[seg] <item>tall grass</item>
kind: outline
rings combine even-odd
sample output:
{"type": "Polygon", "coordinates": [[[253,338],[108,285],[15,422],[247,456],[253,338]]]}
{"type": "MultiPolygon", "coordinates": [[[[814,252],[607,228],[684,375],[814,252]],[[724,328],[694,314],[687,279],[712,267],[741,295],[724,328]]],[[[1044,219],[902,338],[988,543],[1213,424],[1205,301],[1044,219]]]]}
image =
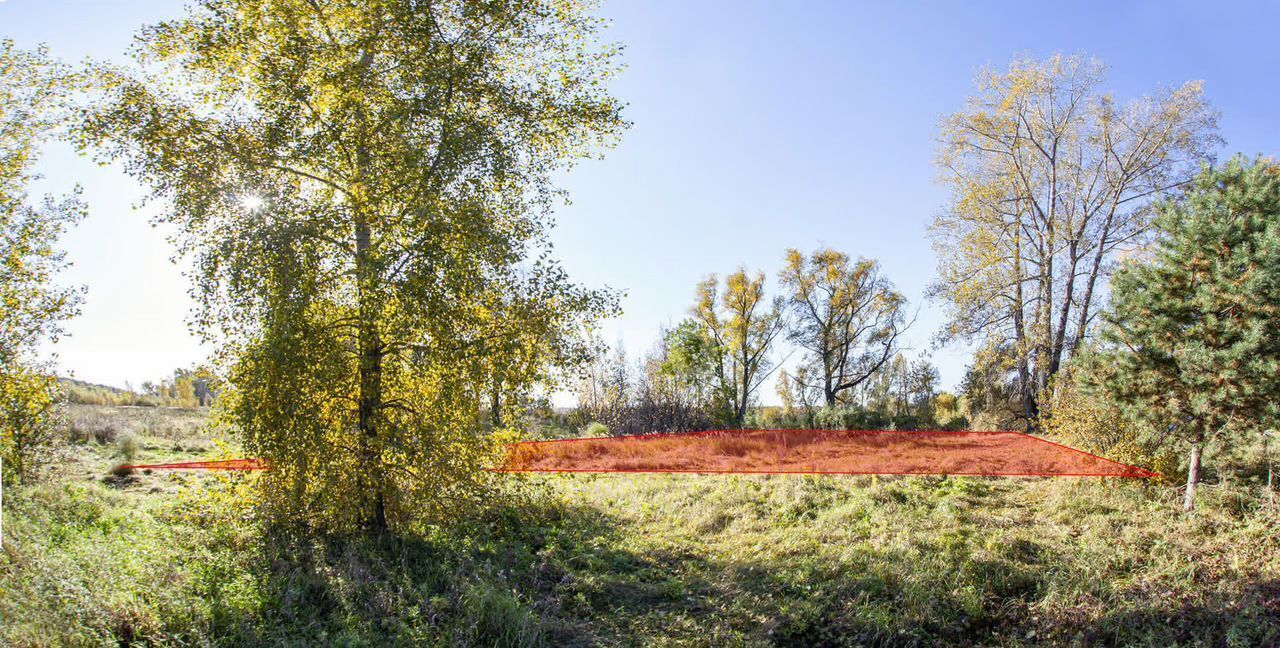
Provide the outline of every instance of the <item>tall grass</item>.
{"type": "MultiPolygon", "coordinates": [[[[291,533],[264,525],[244,496],[250,475],[143,474],[112,486],[69,467],[63,478],[7,494],[4,548],[0,560],[0,645],[378,645],[573,646],[577,645],[802,646],[1052,645],[1266,646],[1280,643],[1280,517],[1250,459],[1240,471],[1212,473],[1196,514],[1180,513],[1176,486],[1096,478],[1059,479],[681,476],[511,476],[512,499],[481,510],[452,528],[422,528],[404,537],[331,537],[291,533]]],[[[112,446],[86,443],[78,465],[100,476],[114,460],[112,446]]],[[[172,448],[146,449],[157,437],[144,435],[143,459],[172,448]]]]}

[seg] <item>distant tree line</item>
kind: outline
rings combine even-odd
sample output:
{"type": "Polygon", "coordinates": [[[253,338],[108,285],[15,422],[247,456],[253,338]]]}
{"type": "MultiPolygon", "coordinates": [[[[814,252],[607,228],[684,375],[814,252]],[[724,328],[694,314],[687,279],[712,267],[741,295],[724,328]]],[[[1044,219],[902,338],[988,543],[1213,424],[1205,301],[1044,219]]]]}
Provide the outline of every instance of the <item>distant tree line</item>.
{"type": "Polygon", "coordinates": [[[90,383],[69,378],[58,378],[59,382],[68,402],[82,404],[148,407],[172,407],[189,408],[208,407],[214,404],[223,387],[221,379],[208,366],[199,366],[195,368],[175,370],[172,376],[156,382],[143,382],[139,390],[125,389],[90,383]]]}
{"type": "Polygon", "coordinates": [[[782,294],[768,295],[764,275],[740,269],[721,280],[713,275],[698,284],[688,318],[659,332],[657,344],[641,359],[630,363],[622,346],[604,350],[587,369],[578,385],[578,419],[603,424],[610,434],[686,431],[723,427],[794,427],[844,429],[917,429],[923,427],[964,427],[967,423],[955,396],[938,391],[938,371],[925,356],[910,360],[899,343],[909,324],[906,300],[882,273],[877,262],[825,248],[807,255],[788,249],[778,281],[782,294]],[[760,387],[774,374],[782,407],[759,407],[760,387]],[[783,343],[790,342],[802,356],[792,372],[782,368],[783,343]]]}

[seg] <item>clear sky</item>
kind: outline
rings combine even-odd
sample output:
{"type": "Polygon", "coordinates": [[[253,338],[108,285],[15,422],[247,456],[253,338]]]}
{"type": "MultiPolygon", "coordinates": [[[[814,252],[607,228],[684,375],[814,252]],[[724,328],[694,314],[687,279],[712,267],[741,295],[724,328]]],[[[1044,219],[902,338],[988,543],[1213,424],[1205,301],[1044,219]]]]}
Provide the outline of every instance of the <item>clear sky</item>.
{"type": "MultiPolygon", "coordinates": [[[[961,107],[981,66],[1003,67],[1017,54],[1088,53],[1109,65],[1108,86],[1121,101],[1193,79],[1204,79],[1206,94],[1222,114],[1223,153],[1280,154],[1280,2],[1248,2],[793,2],[613,0],[600,10],[614,21],[608,37],[624,43],[627,68],[613,87],[634,126],[604,159],[581,164],[562,179],[574,202],[558,210],[555,250],[577,281],[626,289],[625,314],[605,329],[608,340],[622,340],[634,355],[652,344],[658,325],[683,318],[697,281],[708,272],[729,272],[741,265],[775,274],[785,248],[827,246],[880,260],[886,273],[921,311],[909,341],[916,351],[925,351],[940,322],[940,308],[922,300],[936,263],[924,228],[946,199],[931,162],[939,118],[961,107]]],[[[65,280],[88,286],[86,304],[58,349],[61,367],[82,379],[116,385],[153,380],[205,356],[183,323],[192,303],[164,232],[147,225],[151,207],[135,212],[141,189],[118,169],[98,167],[53,144],[42,161],[43,191],[61,191],[79,181],[91,214],[64,242],[74,266],[65,280]]],[[[119,57],[140,25],[181,12],[180,0],[0,0],[0,34],[27,48],[43,42],[64,59],[119,57]]],[[[932,352],[947,388],[961,379],[968,353],[955,347],[932,352]]]]}

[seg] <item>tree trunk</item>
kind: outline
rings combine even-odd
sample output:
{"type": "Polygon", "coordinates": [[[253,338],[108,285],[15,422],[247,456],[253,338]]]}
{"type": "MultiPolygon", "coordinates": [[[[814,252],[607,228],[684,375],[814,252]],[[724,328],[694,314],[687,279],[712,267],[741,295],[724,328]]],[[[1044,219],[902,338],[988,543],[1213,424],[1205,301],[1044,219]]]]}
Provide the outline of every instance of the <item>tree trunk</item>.
{"type": "MultiPolygon", "coordinates": [[[[379,532],[387,530],[385,475],[383,468],[383,454],[378,438],[378,424],[383,409],[381,363],[384,351],[378,324],[381,317],[378,298],[379,272],[375,261],[370,220],[365,201],[368,195],[364,180],[372,168],[372,157],[365,143],[370,141],[371,129],[366,121],[363,108],[358,106],[355,115],[355,126],[352,130],[356,144],[356,180],[348,197],[352,199],[355,241],[355,270],[358,314],[359,391],[358,402],[358,425],[361,479],[365,484],[364,497],[373,499],[373,509],[365,523],[367,527],[379,532]]],[[[362,48],[359,63],[358,79],[366,80],[370,77],[374,58],[372,49],[362,48]]],[[[380,32],[381,24],[374,26],[374,33],[380,32]]]]}
{"type": "Polygon", "coordinates": [[[1068,252],[1069,272],[1066,279],[1057,325],[1057,330],[1052,333],[1054,337],[1050,353],[1047,373],[1049,379],[1056,375],[1061,366],[1065,348],[1066,332],[1070,320],[1069,316],[1073,300],[1076,269],[1078,262],[1078,239],[1073,239],[1068,246],[1068,252]]]}
{"type": "Polygon", "coordinates": [[[1187,476],[1187,483],[1183,506],[1183,510],[1188,512],[1194,510],[1194,499],[1196,488],[1199,478],[1202,440],[1197,440],[1193,442],[1187,476]]]}
{"type": "Polygon", "coordinates": [[[378,445],[377,417],[381,408],[381,362],[382,346],[377,326],[377,313],[373,303],[374,280],[370,257],[371,233],[367,222],[362,219],[356,223],[356,270],[358,286],[359,312],[358,422],[361,479],[364,483],[364,494],[374,501],[365,525],[380,532],[387,529],[385,493],[381,451],[378,445]]]}
{"type": "Polygon", "coordinates": [[[500,406],[500,396],[502,381],[501,377],[495,372],[491,389],[491,423],[494,430],[501,428],[503,424],[500,406]]]}
{"type": "Polygon", "coordinates": [[[1032,395],[1031,379],[1028,354],[1029,350],[1027,343],[1028,338],[1024,316],[1025,298],[1023,284],[1023,269],[1020,224],[1015,224],[1013,248],[1014,256],[1014,277],[1015,301],[1014,306],[1015,350],[1017,365],[1019,395],[1023,411],[1026,433],[1033,433],[1034,407],[1032,395]]]}
{"type": "Polygon", "coordinates": [[[1102,261],[1105,255],[1108,238],[1116,207],[1114,201],[1102,228],[1102,234],[1089,271],[1084,295],[1079,308],[1076,336],[1073,342],[1072,355],[1078,350],[1083,341],[1088,325],[1090,314],[1091,302],[1098,279],[1101,273],[1102,261]]]}

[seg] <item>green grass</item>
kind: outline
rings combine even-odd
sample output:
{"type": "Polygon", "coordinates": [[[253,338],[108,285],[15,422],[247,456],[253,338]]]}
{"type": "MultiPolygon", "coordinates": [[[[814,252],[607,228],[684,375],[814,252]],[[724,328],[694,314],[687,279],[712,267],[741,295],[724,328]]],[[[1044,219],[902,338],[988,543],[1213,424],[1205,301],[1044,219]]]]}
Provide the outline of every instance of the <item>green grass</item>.
{"type": "Polygon", "coordinates": [[[862,479],[800,478],[610,478],[583,483],[579,497],[597,504],[624,531],[619,547],[648,567],[631,576],[607,569],[584,569],[608,600],[631,601],[625,592],[679,592],[663,604],[651,605],[642,595],[605,618],[619,635],[662,628],[668,637],[694,643],[750,643],[768,641],[790,645],[927,645],[935,643],[1135,645],[1263,645],[1280,640],[1280,552],[1275,515],[1256,508],[1241,512],[1237,498],[1209,488],[1201,514],[1189,519],[1176,512],[1176,498],[1138,486],[1093,480],[862,479]]]}
{"type": "MultiPolygon", "coordinates": [[[[510,479],[527,487],[524,504],[483,511],[459,526],[400,538],[297,538],[261,526],[233,499],[242,477],[139,473],[122,484],[102,480],[115,460],[115,445],[90,442],[77,447],[77,459],[39,486],[5,494],[4,549],[0,559],[0,644],[17,646],[130,644],[171,645],[790,645],[1028,645],[1255,646],[1280,644],[1280,516],[1254,478],[1233,474],[1210,475],[1195,516],[1181,514],[1175,487],[1102,479],[858,478],[692,476],[593,476],[510,479]]],[[[216,456],[217,435],[195,428],[186,439],[140,434],[142,460],[216,456]]]]}

